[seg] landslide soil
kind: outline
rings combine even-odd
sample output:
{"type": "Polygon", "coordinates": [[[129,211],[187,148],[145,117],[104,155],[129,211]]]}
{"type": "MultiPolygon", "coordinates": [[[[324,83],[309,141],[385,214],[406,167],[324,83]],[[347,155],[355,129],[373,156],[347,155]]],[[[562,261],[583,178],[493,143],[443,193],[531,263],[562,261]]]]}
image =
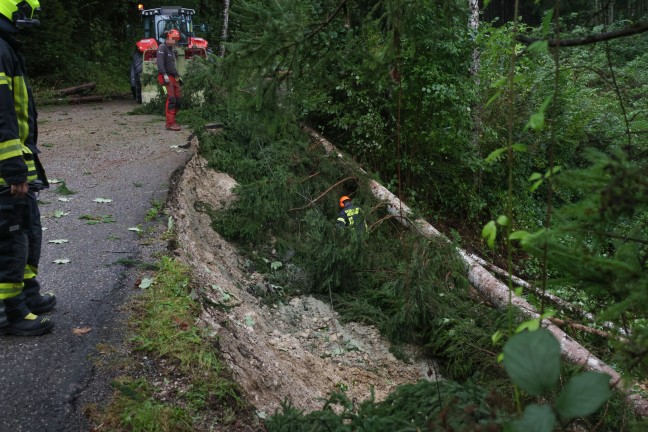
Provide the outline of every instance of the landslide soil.
{"type": "MultiPolygon", "coordinates": [[[[377,400],[381,400],[399,384],[434,378],[431,365],[426,362],[403,363],[390,353],[388,342],[383,339],[375,328],[355,323],[341,323],[337,314],[327,303],[309,296],[296,297],[268,306],[255,295],[266,289],[273,289],[261,274],[247,270],[245,258],[238,253],[236,247],[226,241],[212,229],[210,217],[200,210],[208,207],[217,211],[236,198],[232,190],[236,183],[228,174],[213,171],[197,150],[170,194],[169,209],[175,220],[177,243],[176,255],[194,270],[193,280],[199,284],[204,308],[199,323],[218,335],[219,347],[237,382],[260,415],[274,413],[285,400],[305,411],[320,409],[326,396],[334,390],[345,389],[350,398],[361,401],[371,397],[372,387],[377,400]]],[[[191,146],[200,146],[195,138],[191,146]]]]}

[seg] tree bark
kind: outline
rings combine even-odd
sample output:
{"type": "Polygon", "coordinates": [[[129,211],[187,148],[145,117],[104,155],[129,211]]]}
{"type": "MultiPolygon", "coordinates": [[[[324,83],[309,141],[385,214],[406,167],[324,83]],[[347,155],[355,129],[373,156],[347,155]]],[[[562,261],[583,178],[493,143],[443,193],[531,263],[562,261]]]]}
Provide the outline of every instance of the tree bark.
{"type": "MultiPolygon", "coordinates": [[[[628,400],[637,414],[643,416],[648,416],[648,400],[643,399],[641,395],[631,393],[633,383],[624,383],[619,373],[594,355],[550,321],[544,318],[542,325],[551,332],[560,344],[562,357],[572,363],[583,366],[587,370],[608,374],[611,378],[610,383],[625,392],[628,400]]],[[[538,311],[529,303],[509,290],[507,286],[498,280],[475,260],[465,250],[457,249],[467,268],[468,280],[481,294],[500,307],[504,308],[510,305],[517,307],[526,316],[532,319],[540,318],[538,311]]],[[[412,213],[409,207],[383,186],[374,180],[369,180],[369,186],[375,198],[386,203],[388,212],[405,226],[415,229],[428,238],[441,238],[449,241],[444,235],[425,220],[420,218],[413,221],[409,218],[412,213]]],[[[311,128],[305,128],[330,153],[335,152],[340,159],[344,157],[331,143],[311,128]]],[[[345,158],[362,172],[367,173],[350,159],[345,158]]]]}
{"type": "Polygon", "coordinates": [[[223,22],[223,26],[222,30],[220,47],[219,54],[220,57],[224,57],[225,53],[225,42],[227,41],[228,33],[229,14],[230,4],[230,0],[224,0],[223,22]]]}
{"type": "MultiPolygon", "coordinates": [[[[543,292],[529,283],[516,276],[510,274],[506,271],[471,253],[469,256],[488,270],[507,278],[510,276],[514,284],[522,287],[527,290],[532,292],[536,295],[544,298],[550,301],[559,307],[570,311],[591,322],[597,322],[597,318],[591,313],[583,310],[577,306],[571,303],[566,301],[559,297],[547,292],[543,292]]],[[[602,322],[601,325],[606,328],[611,330],[615,330],[622,334],[627,336],[628,333],[622,329],[617,329],[613,323],[609,322],[602,322]]]]}
{"type": "Polygon", "coordinates": [[[95,89],[97,83],[91,82],[90,83],[86,83],[76,86],[57,90],[58,95],[64,96],[81,93],[86,91],[90,91],[95,89]]]}

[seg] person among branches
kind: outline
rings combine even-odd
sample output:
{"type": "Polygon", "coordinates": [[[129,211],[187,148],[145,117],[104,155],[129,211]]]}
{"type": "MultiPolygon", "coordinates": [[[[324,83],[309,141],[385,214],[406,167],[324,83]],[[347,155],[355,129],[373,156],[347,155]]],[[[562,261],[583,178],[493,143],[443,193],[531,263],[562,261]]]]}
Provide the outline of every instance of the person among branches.
{"type": "Polygon", "coordinates": [[[42,232],[37,197],[40,190],[48,187],[47,177],[38,156],[37,139],[37,114],[31,89],[27,82],[25,70],[25,62],[19,51],[21,43],[15,38],[20,29],[40,24],[33,17],[34,11],[40,8],[39,0],[29,0],[18,2],[14,0],[0,0],[0,310],[0,333],[21,336],[35,336],[45,334],[53,328],[54,324],[49,318],[36,315],[50,310],[56,305],[56,297],[51,294],[40,294],[40,283],[36,279],[41,254],[42,232]]]}
{"type": "Polygon", "coordinates": [[[360,207],[356,207],[348,196],[342,196],[339,200],[339,205],[342,210],[340,212],[337,219],[336,224],[341,227],[349,226],[354,228],[359,232],[365,232],[367,228],[363,213],[360,207]]]}
{"type": "Polygon", "coordinates": [[[163,86],[167,97],[165,106],[166,124],[165,126],[167,130],[178,131],[181,129],[175,119],[177,113],[181,107],[182,103],[182,96],[180,86],[182,82],[176,67],[176,54],[174,47],[181,37],[178,29],[172,29],[167,32],[165,42],[160,45],[157,51],[158,83],[163,86]]]}

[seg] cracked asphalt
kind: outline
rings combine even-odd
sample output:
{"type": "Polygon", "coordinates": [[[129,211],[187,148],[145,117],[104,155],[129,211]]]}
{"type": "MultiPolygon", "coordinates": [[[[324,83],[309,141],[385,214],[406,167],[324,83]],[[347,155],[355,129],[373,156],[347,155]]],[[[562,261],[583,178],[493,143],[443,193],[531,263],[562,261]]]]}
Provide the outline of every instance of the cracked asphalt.
{"type": "Polygon", "coordinates": [[[121,307],[137,291],[136,281],[142,272],[117,263],[119,259],[139,259],[151,257],[144,237],[128,229],[145,223],[147,212],[166,199],[172,174],[183,167],[192,154],[192,149],[184,150],[172,146],[185,145],[190,131],[173,132],[165,130],[163,116],[127,114],[137,106],[133,100],[119,100],[103,103],[69,106],[52,106],[39,108],[39,145],[42,151],[41,158],[50,179],[61,180],[75,194],[63,196],[55,191],[57,183],[40,195],[44,235],[39,277],[43,290],[56,292],[59,304],[49,314],[57,325],[51,334],[33,338],[0,337],[0,408],[0,432],[45,431],[88,431],[90,426],[82,413],[87,404],[104,402],[111,393],[109,382],[91,358],[98,348],[121,338],[126,317],[121,307]],[[102,220],[90,225],[85,216],[102,220]],[[54,260],[69,260],[68,264],[55,264],[54,260]],[[111,202],[95,202],[98,197],[111,202]],[[49,243],[53,240],[68,240],[60,243],[49,243]]]}

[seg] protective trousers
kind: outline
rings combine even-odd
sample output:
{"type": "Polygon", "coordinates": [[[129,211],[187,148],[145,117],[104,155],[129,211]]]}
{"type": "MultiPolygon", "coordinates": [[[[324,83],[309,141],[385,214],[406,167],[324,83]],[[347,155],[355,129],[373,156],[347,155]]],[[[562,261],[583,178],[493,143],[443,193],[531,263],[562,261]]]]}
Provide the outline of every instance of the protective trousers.
{"type": "Polygon", "coordinates": [[[23,289],[30,249],[32,206],[37,206],[35,198],[29,196],[22,198],[17,198],[10,195],[8,188],[3,188],[0,192],[0,301],[2,305],[0,309],[0,327],[6,326],[8,322],[22,319],[29,314],[24,298],[23,289]]]}
{"type": "Polygon", "coordinates": [[[164,82],[164,78],[162,74],[158,74],[158,81],[161,85],[165,86],[167,95],[165,108],[166,122],[166,126],[176,125],[175,116],[180,109],[182,104],[182,96],[180,86],[176,78],[172,76],[168,75],[169,81],[168,85],[164,82]]]}

